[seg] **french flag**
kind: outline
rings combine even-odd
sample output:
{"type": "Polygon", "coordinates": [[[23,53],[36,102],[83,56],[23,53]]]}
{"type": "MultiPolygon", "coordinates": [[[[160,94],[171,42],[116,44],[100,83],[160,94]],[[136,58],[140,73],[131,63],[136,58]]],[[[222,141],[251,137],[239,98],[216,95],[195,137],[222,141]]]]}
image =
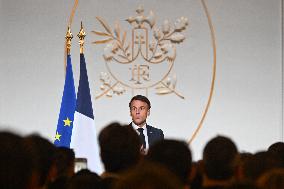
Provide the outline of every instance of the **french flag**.
{"type": "Polygon", "coordinates": [[[80,55],[80,74],[79,85],[77,95],[76,107],[75,111],[73,127],[73,131],[72,133],[70,147],[74,149],[76,158],[87,158],[87,163],[88,169],[101,175],[102,170],[100,158],[99,153],[97,135],[96,128],[94,122],[94,116],[93,111],[90,91],[87,72],[84,54],[82,52],[80,55]]]}

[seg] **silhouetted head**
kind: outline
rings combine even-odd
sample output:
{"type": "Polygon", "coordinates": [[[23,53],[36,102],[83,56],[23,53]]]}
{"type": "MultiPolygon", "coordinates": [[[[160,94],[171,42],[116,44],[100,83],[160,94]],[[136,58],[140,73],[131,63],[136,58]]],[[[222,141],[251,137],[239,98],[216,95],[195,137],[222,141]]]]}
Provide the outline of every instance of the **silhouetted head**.
{"type": "Polygon", "coordinates": [[[217,136],[209,141],[206,145],[203,152],[204,170],[205,175],[209,178],[211,179],[220,180],[226,180],[232,178],[234,175],[235,170],[238,151],[236,146],[232,140],[226,137],[222,136],[217,136]]]}
{"type": "Polygon", "coordinates": [[[100,155],[106,171],[111,172],[117,172],[122,171],[134,165],[139,161],[140,157],[140,148],[141,144],[139,138],[139,137],[132,127],[127,126],[123,126],[118,123],[111,123],[102,130],[99,135],[100,155]]]}
{"type": "Polygon", "coordinates": [[[153,162],[162,164],[175,174],[184,184],[188,184],[188,179],[190,174],[192,161],[191,152],[188,146],[185,142],[181,141],[165,139],[166,140],[159,141],[151,146],[146,157],[146,159],[153,162]]]}

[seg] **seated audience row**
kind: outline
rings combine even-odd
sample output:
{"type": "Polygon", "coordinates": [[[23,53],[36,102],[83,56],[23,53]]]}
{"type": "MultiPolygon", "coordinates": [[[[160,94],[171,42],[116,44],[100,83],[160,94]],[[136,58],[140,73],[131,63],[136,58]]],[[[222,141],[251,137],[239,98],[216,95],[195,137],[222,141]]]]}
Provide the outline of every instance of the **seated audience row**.
{"type": "Polygon", "coordinates": [[[4,131],[0,132],[0,142],[1,146],[0,151],[1,160],[0,167],[0,189],[7,189],[125,189],[227,189],[269,189],[284,188],[284,142],[277,142],[271,145],[267,150],[255,153],[240,153],[237,148],[236,144],[229,138],[225,136],[217,136],[208,141],[203,151],[203,156],[201,160],[193,162],[190,148],[186,142],[172,139],[165,139],[157,142],[150,146],[149,150],[145,153],[138,135],[135,130],[128,126],[115,122],[106,126],[99,134],[98,138],[100,149],[100,156],[105,169],[104,173],[99,175],[86,169],[74,173],[75,152],[71,149],[60,147],[56,147],[48,140],[38,135],[20,136],[11,132],[4,131]]]}

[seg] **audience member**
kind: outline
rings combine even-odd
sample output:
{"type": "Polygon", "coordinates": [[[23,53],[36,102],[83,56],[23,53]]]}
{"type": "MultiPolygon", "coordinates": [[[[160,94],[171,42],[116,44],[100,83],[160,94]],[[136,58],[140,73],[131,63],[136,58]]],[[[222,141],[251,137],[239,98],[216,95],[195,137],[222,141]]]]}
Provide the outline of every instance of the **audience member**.
{"type": "Polygon", "coordinates": [[[209,141],[206,145],[203,152],[204,169],[203,188],[223,188],[231,183],[234,178],[236,169],[236,163],[238,155],[238,151],[236,146],[232,140],[226,137],[222,136],[217,136],[209,141]]]}
{"type": "Polygon", "coordinates": [[[106,171],[100,176],[88,170],[82,170],[74,175],[74,167],[75,155],[72,149],[61,147],[57,148],[46,139],[38,135],[31,135],[24,137],[8,132],[0,132],[0,142],[1,146],[0,153],[1,158],[0,167],[0,189],[77,189],[81,188],[88,189],[160,189],[243,189],[273,189],[284,188],[284,142],[277,142],[269,146],[268,150],[255,153],[256,154],[244,153],[238,154],[237,147],[231,139],[224,136],[217,136],[208,141],[203,151],[203,159],[192,164],[192,157],[188,144],[182,141],[167,139],[158,141],[150,146],[148,153],[146,155],[141,153],[141,141],[135,130],[131,127],[114,122],[106,126],[99,134],[100,155],[106,171]],[[143,157],[145,161],[140,161],[143,157]]]}
{"type": "Polygon", "coordinates": [[[244,152],[239,154],[239,157],[237,161],[237,166],[236,177],[236,181],[241,182],[246,182],[246,181],[244,173],[244,165],[247,160],[253,156],[253,154],[252,153],[244,152]]]}
{"type": "Polygon", "coordinates": [[[283,168],[279,168],[277,169],[273,169],[265,173],[259,178],[257,182],[258,186],[262,189],[283,189],[284,187],[284,170],[283,168]]]}
{"type": "Polygon", "coordinates": [[[200,189],[202,188],[203,176],[204,171],[203,164],[203,160],[198,160],[200,161],[194,162],[192,163],[190,180],[190,188],[193,189],[200,189]]]}
{"type": "Polygon", "coordinates": [[[48,187],[46,188],[51,189],[67,189],[67,188],[70,178],[66,177],[58,177],[57,179],[52,182],[48,183],[48,187]]]}
{"type": "Polygon", "coordinates": [[[30,189],[37,188],[32,179],[33,173],[33,166],[31,156],[28,152],[23,144],[23,138],[15,134],[9,132],[5,132],[1,131],[0,134],[0,146],[1,144],[0,153],[1,160],[0,163],[0,189],[30,189]]]}
{"type": "Polygon", "coordinates": [[[26,146],[29,151],[30,154],[32,154],[32,158],[35,168],[35,169],[38,174],[38,182],[39,188],[43,188],[45,187],[56,178],[56,171],[54,159],[56,148],[53,144],[46,139],[38,135],[30,135],[26,137],[25,136],[24,141],[26,146]]]}
{"type": "Polygon", "coordinates": [[[156,164],[148,162],[143,162],[136,167],[121,175],[121,178],[115,183],[114,188],[115,189],[183,189],[183,186],[179,179],[170,171],[163,166],[156,164]]]}
{"type": "Polygon", "coordinates": [[[284,142],[276,142],[269,146],[268,151],[270,153],[271,153],[280,159],[281,163],[281,167],[284,168],[284,142]]]}
{"type": "Polygon", "coordinates": [[[124,171],[137,164],[140,159],[141,154],[140,153],[140,148],[141,144],[139,138],[139,137],[136,133],[131,127],[127,126],[123,126],[118,123],[111,123],[102,130],[99,135],[99,142],[101,159],[103,163],[106,171],[102,174],[103,182],[107,185],[106,188],[115,180],[118,179],[119,174],[124,171]]]}
{"type": "Polygon", "coordinates": [[[243,170],[244,180],[247,181],[255,182],[261,175],[270,170],[274,168],[280,167],[280,163],[279,159],[269,152],[263,151],[256,153],[245,161],[244,163],[243,170]]]}
{"type": "Polygon", "coordinates": [[[181,141],[165,139],[166,140],[159,141],[149,148],[148,154],[146,155],[146,159],[153,162],[162,164],[164,166],[174,173],[181,181],[185,186],[189,186],[189,180],[191,171],[191,167],[192,161],[191,152],[188,146],[185,142],[181,141]]]}
{"type": "Polygon", "coordinates": [[[65,147],[57,147],[55,152],[54,161],[56,169],[56,176],[55,180],[48,184],[48,189],[65,189],[67,188],[67,184],[69,180],[74,174],[74,168],[75,154],[73,150],[65,147]]]}
{"type": "Polygon", "coordinates": [[[56,169],[57,177],[65,177],[69,178],[73,176],[74,174],[74,170],[75,154],[73,150],[65,147],[57,147],[55,153],[54,161],[56,166],[56,169]]]}
{"type": "Polygon", "coordinates": [[[86,169],[84,169],[79,171],[72,177],[71,177],[70,181],[69,181],[67,189],[100,189],[102,188],[101,183],[101,178],[97,174],[86,169]]]}

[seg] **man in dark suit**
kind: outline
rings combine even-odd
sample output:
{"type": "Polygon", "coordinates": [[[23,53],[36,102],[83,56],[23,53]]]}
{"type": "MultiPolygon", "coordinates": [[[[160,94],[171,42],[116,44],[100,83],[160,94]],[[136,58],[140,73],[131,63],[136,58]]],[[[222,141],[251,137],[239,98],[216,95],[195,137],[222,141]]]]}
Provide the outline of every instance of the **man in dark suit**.
{"type": "Polygon", "coordinates": [[[141,95],[137,95],[133,97],[129,103],[130,112],[131,118],[132,116],[132,121],[129,126],[133,127],[133,128],[138,134],[143,145],[143,150],[146,150],[153,144],[157,141],[162,140],[164,139],[164,135],[162,130],[151,126],[146,123],[146,118],[150,115],[150,111],[151,105],[149,99],[146,97],[141,95]]]}

